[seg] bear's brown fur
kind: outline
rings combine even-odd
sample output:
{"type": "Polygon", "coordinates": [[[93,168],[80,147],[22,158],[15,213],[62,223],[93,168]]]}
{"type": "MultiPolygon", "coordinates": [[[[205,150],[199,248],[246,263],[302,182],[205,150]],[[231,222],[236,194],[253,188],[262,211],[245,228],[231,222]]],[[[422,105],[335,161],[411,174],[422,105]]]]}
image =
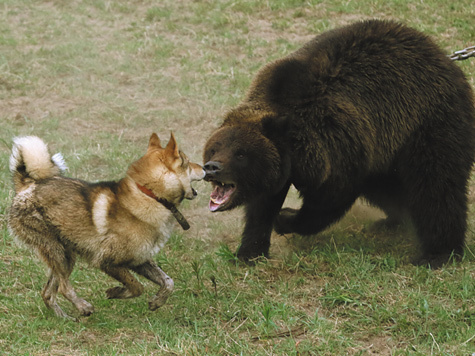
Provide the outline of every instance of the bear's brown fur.
{"type": "Polygon", "coordinates": [[[461,70],[424,34],[400,24],[388,21],[371,20],[330,31],[318,36],[295,52],[266,66],[257,74],[244,101],[226,115],[223,123],[207,141],[204,152],[206,177],[215,187],[211,195],[210,207],[211,211],[223,211],[245,204],[246,221],[238,256],[245,259],[268,254],[273,225],[278,233],[316,234],[341,218],[360,195],[386,212],[388,218],[396,221],[407,215],[412,220],[421,243],[425,258],[435,262],[452,253],[462,253],[466,228],[467,208],[467,184],[474,159],[475,146],[474,133],[475,113],[472,91],[461,70]],[[300,210],[284,209],[279,213],[291,183],[298,189],[303,200],[300,210]]]}

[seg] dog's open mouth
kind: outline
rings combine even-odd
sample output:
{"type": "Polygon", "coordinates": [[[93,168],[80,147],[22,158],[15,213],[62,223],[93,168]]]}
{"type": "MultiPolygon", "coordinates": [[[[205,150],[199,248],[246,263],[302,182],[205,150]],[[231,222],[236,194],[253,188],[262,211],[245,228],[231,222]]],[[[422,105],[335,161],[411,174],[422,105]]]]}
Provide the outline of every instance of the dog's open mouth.
{"type": "Polygon", "coordinates": [[[221,210],[225,210],[228,202],[230,201],[232,196],[236,189],[236,186],[233,184],[227,184],[217,181],[211,181],[213,186],[213,190],[210,196],[209,209],[212,212],[220,211],[221,210]]]}

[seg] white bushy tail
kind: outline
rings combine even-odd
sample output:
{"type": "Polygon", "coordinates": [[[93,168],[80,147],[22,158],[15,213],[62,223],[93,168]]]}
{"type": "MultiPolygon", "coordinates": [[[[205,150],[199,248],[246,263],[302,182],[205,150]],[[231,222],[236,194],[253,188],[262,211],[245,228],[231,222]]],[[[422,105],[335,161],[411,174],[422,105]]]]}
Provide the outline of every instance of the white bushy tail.
{"type": "Polygon", "coordinates": [[[58,153],[53,156],[50,155],[46,143],[41,139],[35,136],[16,137],[13,142],[12,152],[9,163],[11,173],[12,173],[16,191],[20,190],[24,185],[30,182],[49,178],[60,175],[62,171],[67,169],[62,155],[58,153]]]}

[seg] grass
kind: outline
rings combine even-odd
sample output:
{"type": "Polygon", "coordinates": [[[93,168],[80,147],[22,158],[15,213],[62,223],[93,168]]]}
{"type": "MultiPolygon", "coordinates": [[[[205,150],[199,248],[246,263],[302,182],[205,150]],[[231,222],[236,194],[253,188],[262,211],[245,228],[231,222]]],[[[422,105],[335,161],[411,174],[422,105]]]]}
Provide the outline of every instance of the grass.
{"type": "MultiPolygon", "coordinates": [[[[232,262],[242,226],[242,211],[212,215],[206,210],[210,188],[203,181],[196,185],[201,195],[182,209],[193,227],[186,233],[177,231],[156,258],[162,269],[174,279],[176,288],[167,305],[153,313],[147,309],[147,301],[155,291],[153,284],[144,281],[146,294],[134,300],[106,301],[104,291],[116,282],[80,262],[71,277],[77,292],[95,306],[96,313],[77,322],[58,320],[44,305],[39,294],[46,279],[44,268],[30,252],[15,244],[6,227],[5,215],[13,195],[8,166],[12,136],[34,134],[45,138],[54,152],[61,150],[69,166],[69,175],[89,180],[119,179],[128,165],[145,150],[149,134],[155,130],[165,141],[173,129],[184,151],[194,160],[201,162],[201,150],[209,134],[219,123],[225,111],[240,102],[254,74],[263,65],[294,50],[316,34],[354,21],[373,17],[397,19],[431,35],[447,53],[475,44],[473,1],[341,0],[294,0],[252,1],[248,0],[170,1],[60,1],[0,0],[0,163],[0,351],[6,355],[439,355],[471,356],[475,351],[475,272],[474,205],[469,216],[468,243],[464,260],[435,271],[408,263],[417,247],[409,228],[392,231],[377,229],[372,223],[383,215],[359,202],[343,221],[313,239],[273,237],[271,259],[259,261],[254,267],[232,262]]],[[[458,63],[474,86],[475,59],[458,63]]],[[[60,299],[61,306],[70,314],[77,315],[67,301],[60,299]]],[[[294,191],[286,204],[299,204],[294,191]]]]}

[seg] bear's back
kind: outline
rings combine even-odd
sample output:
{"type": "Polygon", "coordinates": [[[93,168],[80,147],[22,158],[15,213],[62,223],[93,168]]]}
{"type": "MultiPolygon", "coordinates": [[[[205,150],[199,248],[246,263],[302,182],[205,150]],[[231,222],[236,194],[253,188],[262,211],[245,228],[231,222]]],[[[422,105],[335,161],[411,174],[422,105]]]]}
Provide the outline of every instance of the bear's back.
{"type": "Polygon", "coordinates": [[[320,158],[315,156],[315,152],[339,152],[338,156],[332,155],[330,166],[339,166],[339,172],[355,169],[362,172],[385,169],[392,164],[394,156],[403,149],[408,148],[415,132],[426,132],[423,137],[418,136],[417,140],[433,140],[429,136],[442,136],[448,131],[466,144],[468,151],[472,152],[475,120],[472,91],[463,73],[438,47],[430,38],[420,32],[397,23],[389,21],[372,20],[357,23],[319,35],[295,52],[262,68],[253,81],[244,104],[266,110],[290,122],[285,133],[288,142],[292,142],[292,150],[304,166],[320,158]],[[358,162],[358,170],[353,166],[354,162],[358,162]]]}
{"type": "Polygon", "coordinates": [[[270,110],[293,109],[313,104],[321,107],[331,96],[343,97],[357,107],[390,111],[399,110],[407,111],[414,107],[420,112],[432,107],[435,100],[454,94],[461,95],[471,102],[471,90],[462,72],[438,47],[429,37],[415,30],[391,21],[369,20],[326,32],[316,37],[294,52],[263,67],[256,76],[247,94],[246,103],[255,103],[270,110]]]}

